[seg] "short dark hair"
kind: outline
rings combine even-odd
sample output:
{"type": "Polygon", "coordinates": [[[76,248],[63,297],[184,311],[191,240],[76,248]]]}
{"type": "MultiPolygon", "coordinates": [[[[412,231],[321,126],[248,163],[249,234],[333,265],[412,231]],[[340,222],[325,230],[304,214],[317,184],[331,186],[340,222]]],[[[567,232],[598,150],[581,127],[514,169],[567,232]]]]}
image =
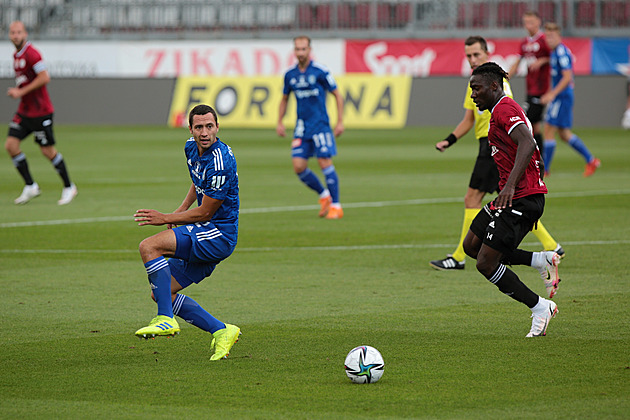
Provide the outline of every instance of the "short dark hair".
{"type": "Polygon", "coordinates": [[[500,87],[503,87],[503,79],[510,79],[506,71],[502,69],[499,65],[493,62],[488,62],[473,70],[472,75],[479,75],[485,78],[490,81],[496,81],[500,87]]]}
{"type": "Polygon", "coordinates": [[[561,28],[557,23],[553,22],[547,22],[546,24],[545,22],[544,29],[547,31],[553,32],[557,32],[559,35],[561,32],[561,28]]]}
{"type": "Polygon", "coordinates": [[[475,43],[479,43],[483,51],[487,53],[488,51],[487,43],[485,39],[483,37],[479,36],[469,36],[465,41],[465,45],[468,46],[474,45],[475,43]]]}
{"type": "Polygon", "coordinates": [[[541,17],[537,11],[533,10],[528,10],[523,13],[523,16],[535,17],[539,19],[541,19],[541,17]]]}
{"type": "Polygon", "coordinates": [[[189,127],[192,127],[192,123],[194,115],[205,115],[210,113],[214,116],[215,122],[218,126],[218,117],[216,112],[211,106],[203,104],[199,104],[192,108],[190,112],[188,117],[189,127]]]}

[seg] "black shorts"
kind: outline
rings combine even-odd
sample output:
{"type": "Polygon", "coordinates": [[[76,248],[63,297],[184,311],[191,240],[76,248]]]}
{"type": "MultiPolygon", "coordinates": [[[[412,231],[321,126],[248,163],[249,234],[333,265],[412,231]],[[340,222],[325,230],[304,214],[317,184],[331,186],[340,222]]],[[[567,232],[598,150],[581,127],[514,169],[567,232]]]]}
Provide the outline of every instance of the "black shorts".
{"type": "Polygon", "coordinates": [[[528,95],[527,97],[525,109],[527,117],[533,125],[534,124],[541,122],[543,117],[544,105],[540,101],[540,96],[536,96],[528,95]]]}
{"type": "Polygon", "coordinates": [[[55,141],[53,133],[53,114],[46,115],[41,117],[33,117],[35,118],[25,117],[16,113],[13,119],[9,125],[8,136],[15,137],[21,141],[22,140],[32,133],[34,134],[36,143],[42,146],[51,146],[55,144],[55,141]]]}
{"type": "Polygon", "coordinates": [[[473,221],[470,228],[476,236],[482,239],[483,243],[496,250],[504,253],[508,253],[517,249],[524,237],[531,231],[535,224],[543,214],[545,202],[545,194],[536,194],[517,199],[512,201],[512,207],[500,210],[497,209],[491,210],[491,206],[493,202],[486,204],[473,221]]]}
{"type": "Polygon", "coordinates": [[[487,136],[479,139],[479,151],[470,180],[468,187],[488,193],[498,192],[499,173],[491,154],[487,136]]]}

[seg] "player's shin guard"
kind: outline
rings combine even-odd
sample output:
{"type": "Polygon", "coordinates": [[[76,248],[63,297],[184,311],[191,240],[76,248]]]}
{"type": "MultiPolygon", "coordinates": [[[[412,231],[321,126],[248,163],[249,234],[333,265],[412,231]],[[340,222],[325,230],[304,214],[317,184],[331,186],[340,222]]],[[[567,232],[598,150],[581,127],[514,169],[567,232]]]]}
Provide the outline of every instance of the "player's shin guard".
{"type": "Polygon", "coordinates": [[[225,328],[225,324],[215,318],[198,304],[192,298],[178,293],[173,303],[173,313],[183,319],[187,322],[205,331],[213,333],[221,329],[225,328]]]}
{"type": "Polygon", "coordinates": [[[65,187],[67,188],[71,186],[71,183],[67,171],[66,167],[65,162],[61,153],[57,153],[51,161],[52,164],[59,175],[61,177],[65,187]]]}
{"type": "Polygon", "coordinates": [[[324,191],[324,187],[322,185],[320,181],[314,173],[307,167],[303,172],[297,174],[301,181],[319,194],[320,194],[324,191]]]}
{"type": "Polygon", "coordinates": [[[513,299],[525,304],[530,308],[532,308],[539,302],[539,296],[533,292],[524,284],[520,280],[517,275],[503,264],[500,264],[494,272],[488,279],[492,283],[498,287],[500,291],[513,299]]]}
{"type": "Polygon", "coordinates": [[[159,257],[153,260],[148,261],[145,265],[148,277],[158,309],[157,315],[163,315],[173,318],[173,308],[171,300],[171,274],[170,269],[166,260],[164,257],[159,257]]]}
{"type": "Polygon", "coordinates": [[[575,150],[584,158],[586,163],[590,163],[593,159],[593,155],[591,154],[589,150],[583,142],[577,135],[573,134],[573,136],[569,139],[568,144],[575,150]]]}
{"type": "Polygon", "coordinates": [[[24,180],[26,185],[32,185],[34,182],[30,173],[26,157],[24,153],[20,153],[12,158],[12,162],[24,180]]]}
{"type": "Polygon", "coordinates": [[[552,162],[556,147],[556,139],[548,139],[544,141],[543,157],[544,167],[546,172],[550,171],[551,162],[552,162]]]}
{"type": "Polygon", "coordinates": [[[333,204],[339,203],[339,193],[338,176],[335,169],[334,164],[322,170],[326,180],[327,186],[330,192],[333,204]]]}

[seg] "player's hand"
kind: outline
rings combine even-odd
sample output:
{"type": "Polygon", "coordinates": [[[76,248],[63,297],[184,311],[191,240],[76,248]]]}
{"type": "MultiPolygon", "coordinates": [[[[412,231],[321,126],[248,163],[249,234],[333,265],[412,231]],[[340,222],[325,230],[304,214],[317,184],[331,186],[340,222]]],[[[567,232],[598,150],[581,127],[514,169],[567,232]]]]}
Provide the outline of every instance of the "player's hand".
{"type": "Polygon", "coordinates": [[[7,90],[7,96],[12,97],[10,98],[18,99],[23,96],[20,89],[16,87],[12,87],[7,90]]]}
{"type": "Polygon", "coordinates": [[[282,123],[278,123],[277,128],[276,126],[276,131],[279,137],[285,137],[286,133],[286,131],[284,126],[282,123]]]}
{"type": "Polygon", "coordinates": [[[442,140],[435,144],[436,149],[441,152],[445,151],[449,146],[449,142],[446,140],[442,140]]]}
{"type": "Polygon", "coordinates": [[[134,216],[134,220],[138,223],[139,226],[148,225],[153,225],[157,226],[166,224],[165,215],[155,210],[147,209],[140,209],[135,212],[134,216]]]}
{"type": "Polygon", "coordinates": [[[512,202],[515,190],[514,188],[506,185],[501,191],[498,195],[494,202],[494,206],[499,209],[504,209],[507,207],[512,207],[512,202]]]}
{"type": "Polygon", "coordinates": [[[542,95],[540,99],[540,101],[542,105],[546,105],[553,101],[555,98],[552,93],[547,93],[543,95],[542,95]]]}
{"type": "Polygon", "coordinates": [[[345,130],[344,124],[342,122],[338,122],[333,131],[335,137],[338,137],[342,135],[345,130]]]}

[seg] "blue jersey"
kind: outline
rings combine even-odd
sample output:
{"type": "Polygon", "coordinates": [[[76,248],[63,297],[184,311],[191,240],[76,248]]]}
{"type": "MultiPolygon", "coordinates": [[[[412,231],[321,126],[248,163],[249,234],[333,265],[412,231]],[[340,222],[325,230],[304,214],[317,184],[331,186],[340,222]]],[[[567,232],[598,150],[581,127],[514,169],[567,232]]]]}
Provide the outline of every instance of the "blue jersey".
{"type": "MultiPolygon", "coordinates": [[[[562,78],[562,71],[569,70],[573,71],[573,56],[570,50],[563,44],[559,44],[551,53],[550,60],[552,83],[552,87],[557,86],[562,78]]],[[[573,95],[574,85],[572,80],[571,83],[557,96],[568,97],[572,97],[573,95]]]]}
{"type": "Polygon", "coordinates": [[[185,151],[189,172],[196,191],[198,205],[200,205],[204,195],[219,200],[223,200],[222,204],[217,210],[210,221],[223,233],[236,240],[238,228],[239,204],[239,190],[236,160],[230,147],[218,139],[203,155],[199,156],[197,145],[193,137],[186,142],[185,151]]]}
{"type": "Polygon", "coordinates": [[[332,92],[338,88],[333,77],[327,68],[317,63],[311,61],[304,72],[300,71],[297,64],[285,73],[283,93],[287,96],[290,92],[294,92],[297,103],[297,120],[293,138],[308,139],[312,138],[314,134],[330,131],[329,117],[326,108],[326,97],[328,92],[332,92]]]}

